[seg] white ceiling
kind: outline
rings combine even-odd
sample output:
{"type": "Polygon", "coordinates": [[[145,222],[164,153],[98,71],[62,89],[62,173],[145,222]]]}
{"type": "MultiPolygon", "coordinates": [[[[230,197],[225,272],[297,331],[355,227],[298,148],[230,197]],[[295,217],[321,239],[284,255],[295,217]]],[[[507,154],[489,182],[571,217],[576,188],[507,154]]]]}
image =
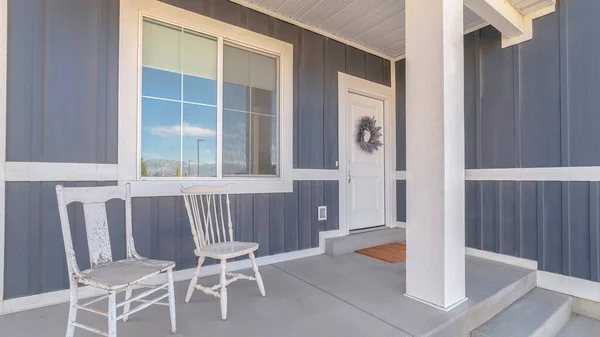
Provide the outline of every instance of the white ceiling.
{"type": "MultiPolygon", "coordinates": [[[[393,58],[403,55],[405,48],[405,0],[233,0],[235,1],[288,20],[293,22],[297,22],[310,29],[326,33],[384,55],[393,58]]],[[[509,0],[518,11],[525,15],[547,6],[549,0],[509,0]]],[[[480,28],[486,25],[485,21],[465,7],[464,22],[465,31],[469,32],[480,28]]]]}

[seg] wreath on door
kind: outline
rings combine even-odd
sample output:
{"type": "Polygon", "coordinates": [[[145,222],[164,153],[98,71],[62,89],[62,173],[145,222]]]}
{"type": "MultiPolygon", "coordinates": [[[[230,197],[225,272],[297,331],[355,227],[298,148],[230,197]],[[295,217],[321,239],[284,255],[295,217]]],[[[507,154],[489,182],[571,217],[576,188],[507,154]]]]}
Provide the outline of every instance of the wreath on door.
{"type": "Polygon", "coordinates": [[[381,131],[382,127],[380,126],[376,126],[376,120],[374,116],[373,117],[363,116],[359,121],[357,130],[356,135],[356,141],[360,148],[367,153],[371,154],[379,149],[383,144],[380,140],[382,135],[381,131]]]}

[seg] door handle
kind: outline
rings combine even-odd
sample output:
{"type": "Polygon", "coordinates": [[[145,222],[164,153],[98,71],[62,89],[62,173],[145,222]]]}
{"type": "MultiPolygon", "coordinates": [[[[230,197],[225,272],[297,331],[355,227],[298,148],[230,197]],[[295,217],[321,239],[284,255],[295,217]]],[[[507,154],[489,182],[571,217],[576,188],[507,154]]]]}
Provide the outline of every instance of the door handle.
{"type": "Polygon", "coordinates": [[[349,177],[348,182],[349,183],[351,183],[352,178],[350,174],[348,174],[348,179],[349,177]]]}

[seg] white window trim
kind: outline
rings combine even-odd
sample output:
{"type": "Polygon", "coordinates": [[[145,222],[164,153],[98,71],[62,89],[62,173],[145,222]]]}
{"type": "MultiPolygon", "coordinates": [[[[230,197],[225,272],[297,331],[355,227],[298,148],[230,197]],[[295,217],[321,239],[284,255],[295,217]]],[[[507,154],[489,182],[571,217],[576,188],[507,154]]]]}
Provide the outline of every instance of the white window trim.
{"type": "MultiPolygon", "coordinates": [[[[180,185],[192,185],[196,184],[217,185],[234,182],[233,193],[265,193],[292,192],[293,188],[292,172],[293,158],[292,124],[293,120],[293,46],[285,42],[191,12],[154,0],[121,0],[120,4],[119,111],[118,152],[118,184],[131,183],[133,196],[166,196],[179,195],[180,185]],[[138,160],[139,156],[138,141],[138,118],[140,90],[141,86],[139,72],[141,61],[141,48],[140,35],[143,16],[149,17],[210,35],[224,37],[229,41],[278,56],[280,65],[279,124],[279,177],[252,177],[180,179],[156,180],[138,178],[138,160]]],[[[222,74],[222,61],[218,65],[218,72],[222,74]]]]}

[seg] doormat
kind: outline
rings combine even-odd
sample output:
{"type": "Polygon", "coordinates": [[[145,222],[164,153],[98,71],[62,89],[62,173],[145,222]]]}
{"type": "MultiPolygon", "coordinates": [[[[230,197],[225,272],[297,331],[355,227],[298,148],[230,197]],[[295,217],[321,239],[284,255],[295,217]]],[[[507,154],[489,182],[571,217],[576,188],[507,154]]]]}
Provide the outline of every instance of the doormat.
{"type": "Polygon", "coordinates": [[[395,263],[404,262],[406,259],[406,244],[397,242],[372,247],[364,249],[358,250],[355,252],[357,253],[377,259],[390,263],[395,263]]]}

